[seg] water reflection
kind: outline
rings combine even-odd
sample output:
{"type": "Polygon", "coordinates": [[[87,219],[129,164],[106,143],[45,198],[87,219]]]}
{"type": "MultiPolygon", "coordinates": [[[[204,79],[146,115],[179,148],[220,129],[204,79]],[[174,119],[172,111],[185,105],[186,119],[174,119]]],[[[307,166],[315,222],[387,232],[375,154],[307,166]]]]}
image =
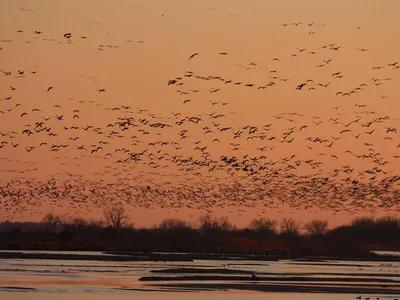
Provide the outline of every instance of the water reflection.
{"type": "MultiPolygon", "coordinates": [[[[282,290],[288,293],[279,293],[279,299],[355,299],[355,294],[350,295],[342,293],[348,290],[352,293],[366,289],[381,291],[380,299],[385,299],[384,295],[386,290],[388,299],[394,299],[388,294],[398,289],[400,295],[400,262],[342,261],[314,261],[308,262],[300,260],[262,261],[238,260],[196,260],[192,262],[134,262],[57,260],[11,259],[9,260],[0,260],[0,294],[2,299],[24,299],[26,293],[34,295],[43,294],[42,299],[51,299],[55,295],[62,297],[78,293],[78,299],[94,293],[100,297],[95,299],[113,299],[117,296],[123,298],[134,293],[136,297],[165,299],[166,293],[171,297],[170,293],[184,294],[192,299],[205,299],[211,292],[213,299],[225,298],[229,293],[229,298],[236,297],[237,294],[246,293],[250,290],[269,291],[267,294],[263,293],[263,299],[276,299],[277,295],[271,298],[271,291],[282,290]],[[320,293],[318,297],[303,293],[292,293],[297,289],[304,292],[309,290],[320,293]],[[254,272],[261,281],[252,282],[251,276],[254,272]],[[138,281],[143,277],[149,278],[149,281],[138,281]],[[152,280],[156,276],[161,276],[161,280],[152,280]],[[340,292],[342,287],[347,289],[340,292]]],[[[256,299],[261,295],[254,292],[246,295],[256,299]]],[[[83,254],[101,255],[97,252],[88,253],[83,254]]]]}

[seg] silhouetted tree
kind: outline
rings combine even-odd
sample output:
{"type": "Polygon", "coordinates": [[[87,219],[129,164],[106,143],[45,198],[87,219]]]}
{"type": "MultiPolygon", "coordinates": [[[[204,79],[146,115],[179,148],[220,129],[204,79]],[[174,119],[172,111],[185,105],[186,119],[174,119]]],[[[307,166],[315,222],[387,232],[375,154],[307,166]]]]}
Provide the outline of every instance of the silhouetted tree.
{"type": "Polygon", "coordinates": [[[393,241],[400,240],[400,219],[395,217],[388,216],[386,217],[382,217],[376,220],[375,225],[376,229],[375,229],[377,237],[378,240],[383,241],[388,241],[386,240],[393,241]]]}
{"type": "Polygon", "coordinates": [[[375,223],[378,227],[379,226],[400,230],[400,219],[392,216],[387,216],[379,218],[375,221],[375,223]]]}
{"type": "Polygon", "coordinates": [[[53,229],[55,229],[57,226],[61,224],[61,220],[60,216],[59,216],[55,214],[50,212],[51,213],[47,213],[43,218],[42,221],[47,224],[53,229]]]}
{"type": "Polygon", "coordinates": [[[80,217],[77,217],[73,218],[73,223],[74,231],[82,230],[86,228],[88,224],[88,222],[84,219],[80,217]]]}
{"type": "Polygon", "coordinates": [[[102,220],[90,220],[87,225],[88,228],[93,229],[100,229],[104,227],[104,221],[102,220]]]}
{"type": "Polygon", "coordinates": [[[173,230],[175,231],[180,230],[184,230],[191,229],[191,228],[185,221],[178,219],[170,218],[166,218],[168,219],[165,219],[160,223],[159,228],[165,230],[173,230]]]}
{"type": "Polygon", "coordinates": [[[103,211],[103,213],[105,220],[105,224],[106,226],[115,230],[118,230],[127,224],[128,218],[126,214],[125,209],[122,204],[120,202],[116,204],[111,206],[103,211]]]}
{"type": "Polygon", "coordinates": [[[374,255],[369,253],[369,249],[389,250],[400,249],[400,219],[395,217],[369,218],[357,218],[345,225],[329,230],[326,221],[314,220],[306,224],[304,232],[299,232],[301,226],[291,218],[283,219],[280,227],[281,235],[273,237],[279,241],[261,241],[267,236],[262,232],[276,232],[276,222],[265,218],[254,219],[248,228],[237,230],[226,217],[219,218],[212,215],[205,215],[200,218],[200,226],[196,228],[190,226],[187,222],[177,219],[166,219],[157,226],[150,229],[135,230],[127,225],[127,219],[121,203],[108,209],[110,222],[94,221],[68,215],[59,216],[47,213],[42,222],[0,222],[0,248],[17,250],[22,249],[94,250],[99,251],[109,250],[132,251],[158,251],[199,252],[232,251],[263,252],[299,255],[374,255]],[[312,243],[305,237],[310,236],[316,237],[326,234],[327,238],[316,239],[312,243]],[[47,231],[50,223],[57,224],[57,229],[51,233],[47,231]],[[119,228],[118,232],[113,228],[119,228]]]}
{"type": "Polygon", "coordinates": [[[66,214],[60,217],[60,223],[63,227],[63,231],[66,232],[72,232],[73,230],[73,218],[70,216],[66,214]]]}
{"type": "Polygon", "coordinates": [[[229,221],[227,217],[222,217],[218,219],[217,217],[210,215],[212,214],[206,214],[208,215],[201,216],[199,219],[200,225],[200,229],[203,233],[203,234],[211,236],[219,235],[223,233],[226,233],[233,229],[234,227],[229,221]]]}
{"type": "Polygon", "coordinates": [[[326,235],[328,231],[328,221],[324,220],[313,220],[305,224],[305,226],[304,226],[307,231],[308,234],[313,237],[320,237],[326,235]]]}
{"type": "Polygon", "coordinates": [[[250,225],[250,229],[257,232],[257,233],[268,236],[276,235],[276,230],[277,222],[278,221],[269,219],[263,217],[261,218],[255,219],[251,221],[250,225]]]}
{"type": "Polygon", "coordinates": [[[351,226],[356,227],[364,227],[364,228],[368,227],[372,227],[375,223],[375,222],[374,218],[368,217],[355,217],[351,222],[351,226]]]}
{"type": "Polygon", "coordinates": [[[299,235],[299,232],[300,224],[299,224],[292,218],[286,218],[286,217],[282,219],[280,225],[280,231],[281,235],[286,235],[295,236],[299,235]]]}
{"type": "Polygon", "coordinates": [[[60,223],[63,227],[63,231],[66,232],[71,233],[84,230],[87,226],[88,224],[86,220],[80,217],[73,217],[69,215],[64,215],[58,218],[60,219],[60,223]]]}

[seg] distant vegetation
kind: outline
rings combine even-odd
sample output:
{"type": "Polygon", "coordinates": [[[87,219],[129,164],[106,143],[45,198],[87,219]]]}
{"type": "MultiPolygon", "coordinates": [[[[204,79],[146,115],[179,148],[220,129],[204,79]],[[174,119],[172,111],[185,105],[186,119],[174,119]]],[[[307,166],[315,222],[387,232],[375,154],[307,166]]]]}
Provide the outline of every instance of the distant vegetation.
{"type": "Polygon", "coordinates": [[[171,218],[165,219],[158,225],[151,228],[134,228],[121,205],[115,205],[103,211],[105,216],[100,220],[87,220],[82,218],[50,213],[44,216],[42,222],[0,222],[0,249],[27,250],[113,250],[151,252],[158,251],[183,252],[222,253],[264,253],[278,255],[319,255],[342,256],[361,256],[370,255],[370,250],[400,250],[400,218],[393,217],[371,218],[356,218],[347,225],[330,229],[326,220],[312,220],[303,225],[290,218],[284,218],[279,222],[265,217],[252,220],[247,228],[239,229],[225,217],[217,217],[209,214],[201,216],[195,226],[185,221],[171,218]]]}

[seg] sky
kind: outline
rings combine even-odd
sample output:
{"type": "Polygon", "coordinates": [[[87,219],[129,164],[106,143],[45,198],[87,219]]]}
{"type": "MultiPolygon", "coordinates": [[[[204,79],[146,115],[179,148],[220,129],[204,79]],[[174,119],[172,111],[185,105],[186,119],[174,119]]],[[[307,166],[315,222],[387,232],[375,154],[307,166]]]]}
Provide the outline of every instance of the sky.
{"type": "Polygon", "coordinates": [[[133,223],[138,226],[152,226],[168,216],[195,222],[200,215],[209,213],[227,217],[238,226],[246,226],[252,218],[263,217],[278,219],[288,215],[302,222],[317,218],[328,219],[331,226],[347,223],[353,216],[398,214],[400,152],[399,127],[400,57],[399,22],[397,16],[400,6],[397,0],[375,1],[319,1],[315,0],[255,1],[117,1],[14,1],[0,0],[0,184],[1,218],[5,220],[39,220],[49,211],[88,218],[99,218],[104,208],[119,202],[124,204],[133,223]]]}

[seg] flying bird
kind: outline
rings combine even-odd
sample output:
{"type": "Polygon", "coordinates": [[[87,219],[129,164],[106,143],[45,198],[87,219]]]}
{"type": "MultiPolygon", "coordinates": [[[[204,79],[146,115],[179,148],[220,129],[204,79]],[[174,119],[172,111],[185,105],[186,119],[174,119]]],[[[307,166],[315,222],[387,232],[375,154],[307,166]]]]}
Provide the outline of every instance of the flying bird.
{"type": "Polygon", "coordinates": [[[193,54],[189,57],[189,61],[190,60],[196,56],[200,54],[199,53],[195,53],[193,54]]]}

